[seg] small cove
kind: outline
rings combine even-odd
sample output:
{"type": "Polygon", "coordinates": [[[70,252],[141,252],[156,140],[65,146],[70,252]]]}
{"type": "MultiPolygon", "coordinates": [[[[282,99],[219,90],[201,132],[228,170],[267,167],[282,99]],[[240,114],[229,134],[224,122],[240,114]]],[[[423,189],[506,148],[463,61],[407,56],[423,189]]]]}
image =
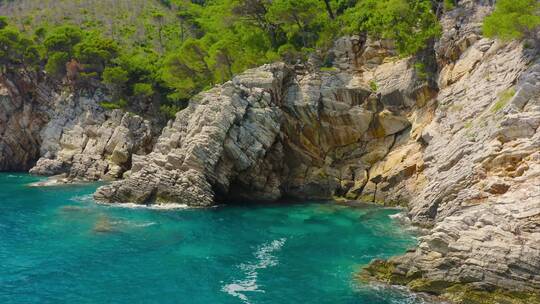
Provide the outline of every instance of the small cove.
{"type": "Polygon", "coordinates": [[[123,208],[95,204],[91,195],[98,185],[92,184],[46,187],[28,187],[40,179],[24,174],[1,173],[0,178],[0,240],[0,303],[282,303],[331,303],[388,304],[423,303],[413,295],[397,289],[363,285],[354,280],[354,274],[375,257],[385,258],[402,253],[416,243],[414,235],[390,217],[400,211],[369,206],[351,207],[321,202],[297,204],[235,205],[204,209],[157,210],[140,208],[123,208]]]}

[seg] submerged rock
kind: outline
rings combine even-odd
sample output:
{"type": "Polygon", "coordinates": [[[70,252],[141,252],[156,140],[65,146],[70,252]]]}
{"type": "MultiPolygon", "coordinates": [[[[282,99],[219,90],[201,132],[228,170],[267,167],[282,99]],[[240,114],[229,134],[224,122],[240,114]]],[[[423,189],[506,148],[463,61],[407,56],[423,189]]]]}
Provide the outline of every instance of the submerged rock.
{"type": "Polygon", "coordinates": [[[89,213],[90,210],[86,207],[77,206],[73,205],[68,205],[60,208],[61,212],[68,213],[89,213]]]}
{"type": "Polygon", "coordinates": [[[97,219],[92,230],[97,233],[110,233],[115,231],[116,230],[110,218],[104,215],[100,215],[97,219]]]}

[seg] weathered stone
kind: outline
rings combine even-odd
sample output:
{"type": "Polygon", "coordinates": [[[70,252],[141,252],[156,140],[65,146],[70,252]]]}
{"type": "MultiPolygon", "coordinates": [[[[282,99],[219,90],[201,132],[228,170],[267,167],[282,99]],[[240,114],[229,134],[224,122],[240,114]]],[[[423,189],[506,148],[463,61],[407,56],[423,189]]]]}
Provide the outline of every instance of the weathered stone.
{"type": "Polygon", "coordinates": [[[36,100],[27,100],[26,96],[30,95],[25,89],[27,80],[22,76],[15,79],[8,79],[4,76],[0,76],[0,171],[21,171],[28,170],[34,163],[38,157],[41,140],[39,132],[48,119],[44,112],[46,107],[45,102],[49,97],[36,92],[36,100]]]}
{"type": "MultiPolygon", "coordinates": [[[[369,88],[369,82],[350,73],[354,68],[345,68],[345,62],[352,66],[369,61],[366,51],[383,50],[381,45],[370,44],[372,49],[351,51],[357,57],[337,58],[345,71],[298,73],[281,62],[250,70],[235,77],[229,82],[201,94],[193,99],[187,109],[177,114],[176,120],[164,129],[151,154],[144,158],[133,158],[132,169],[127,181],[121,181],[101,188],[96,195],[98,199],[110,202],[136,201],[142,203],[157,202],[163,188],[159,187],[160,176],[167,176],[174,191],[184,192],[178,181],[189,170],[197,171],[205,183],[202,192],[204,203],[183,201],[192,205],[206,205],[213,201],[240,199],[276,200],[283,197],[327,199],[339,195],[359,196],[368,180],[369,168],[386,157],[396,140],[395,134],[401,133],[411,125],[402,109],[416,103],[407,101],[413,97],[414,84],[418,82],[407,59],[372,66],[381,83],[381,92],[396,92],[405,102],[387,105],[381,96],[377,97],[369,88]],[[130,188],[144,185],[130,193],[130,188]]],[[[416,173],[416,168],[408,163],[404,169],[385,182],[388,187],[416,173]]],[[[343,54],[339,47],[354,47],[340,40],[336,44],[336,54],[343,54]]],[[[113,153],[113,163],[123,159],[118,151],[113,153]]],[[[406,200],[400,195],[399,200],[406,200]]]]}
{"type": "Polygon", "coordinates": [[[68,95],[60,95],[54,101],[54,111],[49,114],[50,119],[41,132],[41,157],[29,173],[40,175],[49,175],[63,173],[68,173],[68,178],[93,180],[121,178],[123,172],[129,169],[132,154],[138,153],[147,154],[152,144],[152,127],[150,122],[136,115],[118,110],[107,112],[100,108],[96,100],[99,100],[99,95],[91,97],[68,95]]]}
{"type": "Polygon", "coordinates": [[[381,128],[381,134],[384,136],[392,135],[401,131],[410,126],[410,122],[404,117],[399,116],[395,115],[389,111],[385,110],[377,114],[377,121],[381,128]]]}

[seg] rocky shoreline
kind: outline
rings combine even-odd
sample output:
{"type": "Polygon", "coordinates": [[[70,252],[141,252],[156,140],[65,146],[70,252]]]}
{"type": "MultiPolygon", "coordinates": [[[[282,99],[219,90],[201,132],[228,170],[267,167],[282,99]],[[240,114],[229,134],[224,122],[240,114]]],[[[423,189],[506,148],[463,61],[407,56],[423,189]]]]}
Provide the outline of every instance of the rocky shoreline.
{"type": "Polygon", "coordinates": [[[67,180],[115,180],[97,190],[95,199],[109,203],[129,203],[161,206],[171,203],[205,207],[232,200],[323,199],[355,200],[406,207],[412,223],[429,229],[416,249],[388,261],[374,261],[361,275],[362,279],[374,279],[393,284],[406,285],[413,290],[435,294],[457,303],[540,303],[540,62],[538,51],[518,42],[504,43],[483,38],[480,32],[481,20],[492,8],[482,1],[460,1],[458,6],[441,17],[443,36],[432,47],[416,58],[398,58],[390,42],[351,37],[339,39],[332,50],[333,66],[324,66],[316,53],[306,64],[291,65],[276,63],[246,71],[230,81],[198,95],[160,131],[157,122],[121,110],[107,111],[98,106],[103,94],[48,93],[46,87],[35,88],[35,99],[27,101],[21,91],[23,81],[3,79],[0,91],[0,170],[25,170],[42,175],[61,175],[67,180]]]}

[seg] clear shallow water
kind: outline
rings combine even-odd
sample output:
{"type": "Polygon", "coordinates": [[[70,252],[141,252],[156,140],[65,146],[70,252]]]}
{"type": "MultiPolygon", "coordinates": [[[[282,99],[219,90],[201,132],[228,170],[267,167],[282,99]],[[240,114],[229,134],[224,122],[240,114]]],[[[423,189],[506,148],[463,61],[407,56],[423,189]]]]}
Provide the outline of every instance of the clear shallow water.
{"type": "Polygon", "coordinates": [[[133,209],[96,205],[90,197],[97,185],[88,185],[35,188],[26,185],[39,179],[26,175],[0,173],[0,303],[262,303],[353,303],[380,304],[422,303],[412,296],[399,290],[360,285],[353,278],[355,271],[375,257],[387,257],[402,253],[416,243],[413,236],[398,226],[390,217],[397,210],[345,207],[327,203],[284,205],[232,206],[207,209],[163,210],[133,209]]]}

